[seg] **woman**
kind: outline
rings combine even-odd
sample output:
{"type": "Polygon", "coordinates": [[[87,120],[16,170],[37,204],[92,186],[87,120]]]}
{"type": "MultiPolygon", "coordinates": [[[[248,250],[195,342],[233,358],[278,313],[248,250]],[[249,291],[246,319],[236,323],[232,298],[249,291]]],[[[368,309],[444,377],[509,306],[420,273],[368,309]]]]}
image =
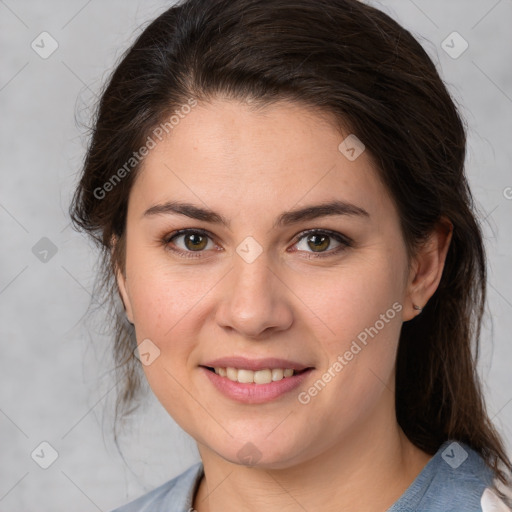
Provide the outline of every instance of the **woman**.
{"type": "Polygon", "coordinates": [[[387,15],[355,0],[189,0],[167,10],[146,28],[119,64],[103,94],[71,214],[76,226],[92,235],[103,251],[105,289],[125,307],[114,338],[116,355],[125,385],[118,407],[125,407],[136,397],[141,367],[155,395],[177,423],[197,441],[201,462],[170,482],[118,510],[164,511],[276,510],[449,511],[506,510],[511,463],[485,409],[472,351],[477,346],[485,296],[486,263],[481,233],[464,173],[465,133],[461,119],[436,69],[417,41],[387,15]]]}

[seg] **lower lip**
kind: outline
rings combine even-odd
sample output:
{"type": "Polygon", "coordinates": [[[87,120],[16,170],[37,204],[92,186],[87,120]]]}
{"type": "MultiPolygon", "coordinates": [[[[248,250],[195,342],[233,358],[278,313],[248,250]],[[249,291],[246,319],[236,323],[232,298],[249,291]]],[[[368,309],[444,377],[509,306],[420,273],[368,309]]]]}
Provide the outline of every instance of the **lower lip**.
{"type": "Polygon", "coordinates": [[[229,398],[239,402],[251,404],[259,404],[271,401],[297,388],[311,373],[312,369],[308,369],[299,374],[266,384],[244,383],[235,382],[226,377],[222,377],[204,367],[200,368],[213,385],[223,394],[229,398]]]}

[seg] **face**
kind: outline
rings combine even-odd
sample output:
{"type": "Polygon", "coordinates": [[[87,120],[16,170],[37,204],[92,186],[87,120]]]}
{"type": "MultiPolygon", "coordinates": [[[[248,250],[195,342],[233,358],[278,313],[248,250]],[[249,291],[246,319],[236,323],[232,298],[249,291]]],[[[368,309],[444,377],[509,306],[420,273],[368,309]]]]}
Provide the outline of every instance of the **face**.
{"type": "Polygon", "coordinates": [[[341,133],[329,119],[299,104],[282,102],[257,111],[242,103],[220,99],[210,104],[197,104],[147,156],[130,193],[127,217],[125,275],[118,274],[118,283],[129,318],[135,325],[137,340],[141,347],[144,371],[152,390],[175,421],[209,451],[238,464],[251,461],[265,467],[285,467],[316,457],[363,432],[369,435],[394,419],[393,382],[396,351],[402,322],[412,317],[408,300],[409,268],[397,212],[366,150],[359,155],[339,145],[350,133],[341,133]]]}

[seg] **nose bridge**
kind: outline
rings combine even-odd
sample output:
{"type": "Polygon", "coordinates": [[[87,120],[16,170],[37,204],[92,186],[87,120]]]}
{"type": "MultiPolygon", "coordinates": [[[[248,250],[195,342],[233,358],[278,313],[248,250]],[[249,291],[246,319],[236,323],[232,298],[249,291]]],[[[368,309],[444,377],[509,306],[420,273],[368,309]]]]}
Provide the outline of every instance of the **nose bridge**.
{"type": "Polygon", "coordinates": [[[291,307],[287,295],[286,288],[275,275],[276,269],[273,269],[266,252],[262,251],[255,259],[247,259],[237,253],[234,257],[233,268],[224,288],[220,305],[217,312],[217,320],[222,326],[231,328],[238,331],[242,335],[248,337],[256,337],[260,335],[266,330],[283,330],[289,327],[293,320],[291,307]]]}
{"type": "Polygon", "coordinates": [[[248,300],[253,301],[263,297],[267,303],[273,301],[271,290],[274,284],[272,281],[273,273],[269,265],[269,259],[266,253],[262,253],[254,261],[249,262],[240,257],[236,256],[234,262],[233,277],[234,283],[233,292],[240,301],[248,300]]]}

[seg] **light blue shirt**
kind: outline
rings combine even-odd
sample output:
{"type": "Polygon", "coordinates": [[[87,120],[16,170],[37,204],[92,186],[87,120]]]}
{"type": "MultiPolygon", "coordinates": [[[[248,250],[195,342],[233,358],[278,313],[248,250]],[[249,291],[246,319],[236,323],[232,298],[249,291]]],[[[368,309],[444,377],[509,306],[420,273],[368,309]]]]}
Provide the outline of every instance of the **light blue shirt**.
{"type": "MultiPolygon", "coordinates": [[[[447,441],[439,449],[400,498],[386,512],[482,512],[481,498],[485,488],[491,486],[494,475],[477,453],[464,443],[447,441]]],[[[197,463],[181,474],[150,492],[111,512],[193,512],[192,503],[204,471],[202,463],[197,463]]]]}

